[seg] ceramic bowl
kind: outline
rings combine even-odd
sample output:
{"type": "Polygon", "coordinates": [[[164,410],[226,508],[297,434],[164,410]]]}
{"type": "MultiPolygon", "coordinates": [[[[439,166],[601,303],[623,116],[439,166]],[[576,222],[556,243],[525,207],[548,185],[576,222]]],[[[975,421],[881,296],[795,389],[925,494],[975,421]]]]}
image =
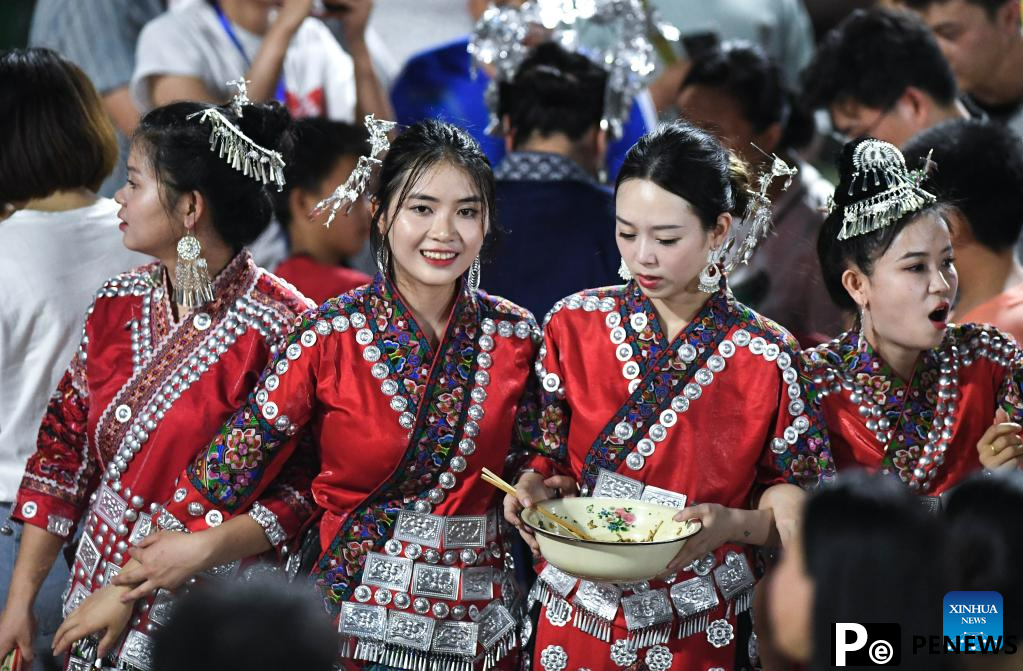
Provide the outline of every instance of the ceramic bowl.
{"type": "Polygon", "coordinates": [[[594,540],[577,539],[534,509],[525,509],[522,513],[522,521],[533,529],[542,554],[546,561],[568,574],[593,581],[614,582],[634,582],[650,579],[662,573],[690,537],[700,530],[702,524],[698,520],[673,521],[678,509],[633,499],[577,497],[547,500],[537,505],[585,530],[594,540]]]}

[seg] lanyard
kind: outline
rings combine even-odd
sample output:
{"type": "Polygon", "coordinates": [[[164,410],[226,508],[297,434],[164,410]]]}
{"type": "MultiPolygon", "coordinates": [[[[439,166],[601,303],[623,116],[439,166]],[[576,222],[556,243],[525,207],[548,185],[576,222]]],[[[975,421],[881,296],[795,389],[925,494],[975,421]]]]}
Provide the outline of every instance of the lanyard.
{"type": "MultiPolygon", "coordinates": [[[[230,21],[223,12],[218,1],[214,0],[212,4],[222,27],[226,35],[236,48],[243,59],[247,68],[251,69],[251,61],[246,52],[230,21]]],[[[277,85],[274,96],[276,100],[282,103],[286,102],[283,72],[283,62],[282,65],[282,75],[277,85]]]]}

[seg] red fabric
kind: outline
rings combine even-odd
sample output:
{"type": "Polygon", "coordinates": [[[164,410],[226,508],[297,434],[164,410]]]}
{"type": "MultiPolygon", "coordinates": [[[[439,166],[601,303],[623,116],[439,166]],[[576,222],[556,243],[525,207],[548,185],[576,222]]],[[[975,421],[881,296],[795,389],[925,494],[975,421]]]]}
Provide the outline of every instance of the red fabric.
{"type": "Polygon", "coordinates": [[[302,255],[294,255],[281,262],[274,271],[276,275],[295,286],[298,290],[318,304],[371,281],[371,277],[359,271],[341,266],[323,264],[308,256],[302,255]]]}
{"type": "MultiPolygon", "coordinates": [[[[808,409],[809,429],[779,457],[769,447],[794,421],[788,409],[790,398],[780,364],[739,346],[724,367],[679,416],[639,471],[630,469],[616,456],[617,472],[650,485],[685,494],[690,504],[711,502],[734,508],[748,508],[757,489],[777,482],[796,481],[809,485],[830,472],[830,458],[815,414],[808,409]]],[[[567,466],[577,479],[584,479],[588,461],[601,443],[601,433],[632,394],[616,344],[609,337],[611,326],[608,319],[620,314],[623,325],[637,309],[655,323],[655,310],[631,282],[626,288],[592,290],[559,302],[544,329],[544,348],[537,371],[545,383],[543,430],[545,454],[567,466]],[[613,309],[595,308],[592,299],[613,300],[613,309]],[[552,393],[556,380],[562,388],[552,393]]],[[[784,330],[719,293],[711,298],[681,337],[701,351],[735,335],[740,326],[778,346],[795,366],[797,345],[784,330]],[[723,321],[727,316],[736,320],[729,326],[723,321]]],[[[560,645],[568,653],[568,668],[615,669],[608,644],[569,625],[555,626],[542,614],[538,623],[534,667],[540,666],[540,656],[547,645],[560,645]]],[[[667,645],[674,655],[671,669],[732,668],[735,657],[735,644],[715,649],[701,632],[667,645]]],[[[640,380],[646,375],[652,358],[670,344],[658,327],[635,329],[640,355],[630,359],[641,364],[640,380]]],[[[626,639],[625,620],[619,608],[611,640],[626,639]]],[[[714,553],[719,565],[728,551],[745,552],[741,545],[727,544],[714,553]]],[[[725,600],[710,612],[710,621],[725,617],[725,600]]],[[[658,394],[679,395],[686,380],[658,394]]],[[[623,442],[633,448],[643,435],[641,430],[623,442]]],[[[668,366],[682,368],[677,357],[670,358],[668,366]]],[[[666,588],[665,582],[652,581],[651,588],[666,588]]],[[[694,575],[683,570],[679,581],[694,575]]],[[[644,660],[645,649],[639,652],[639,662],[644,660]]],[[[615,441],[604,444],[614,450],[615,441]]]]}

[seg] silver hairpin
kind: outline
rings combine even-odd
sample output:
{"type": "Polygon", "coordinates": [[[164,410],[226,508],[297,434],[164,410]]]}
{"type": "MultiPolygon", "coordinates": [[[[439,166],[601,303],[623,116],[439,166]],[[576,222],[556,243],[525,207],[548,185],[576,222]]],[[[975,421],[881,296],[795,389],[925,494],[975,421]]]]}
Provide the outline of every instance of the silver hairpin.
{"type": "Polygon", "coordinates": [[[768,154],[753,143],[754,148],[770,160],[770,168],[761,173],[758,179],[758,191],[748,191],[750,199],[743,217],[741,221],[733,222],[728,239],[721,249],[724,269],[727,273],[741,264],[748,264],[757,246],[770,233],[772,221],[772,203],[768,195],[771,186],[775,180],[782,177],[786,179],[781,189],[788,189],[799,168],[789,165],[775,154],[768,154]]]}
{"type": "Polygon", "coordinates": [[[186,118],[190,120],[195,117],[199,117],[199,123],[209,123],[212,128],[209,140],[210,150],[216,152],[232,167],[245,175],[266,185],[272,182],[277,185],[277,191],[282,190],[284,183],[284,172],[285,163],[280,153],[263,147],[250,138],[224,115],[217,107],[209,107],[201,111],[190,114],[186,118]]]}
{"type": "Polygon", "coordinates": [[[397,122],[377,119],[372,113],[365,116],[364,124],[369,134],[370,151],[368,155],[360,156],[354,169],[346,181],[337,187],[331,195],[317,203],[312,212],[314,216],[329,210],[329,214],[324,226],[330,226],[342,206],[346,215],[365,190],[372,176],[373,169],[382,163],[378,156],[388,150],[390,146],[388,134],[397,127],[397,122]]]}
{"type": "Polygon", "coordinates": [[[247,87],[251,82],[242,76],[234,80],[228,81],[227,84],[236,88],[236,92],[232,98],[231,103],[232,111],[235,116],[239,118],[242,116],[244,106],[251,104],[247,91],[247,87]]]}

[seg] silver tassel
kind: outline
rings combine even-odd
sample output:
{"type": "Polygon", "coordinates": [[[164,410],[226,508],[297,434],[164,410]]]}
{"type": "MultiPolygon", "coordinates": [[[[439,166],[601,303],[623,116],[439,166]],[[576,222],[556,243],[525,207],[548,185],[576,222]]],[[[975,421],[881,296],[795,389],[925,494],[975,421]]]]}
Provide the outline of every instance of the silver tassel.
{"type": "Polygon", "coordinates": [[[175,275],[175,299],[177,304],[189,310],[197,308],[214,300],[213,284],[210,278],[206,260],[200,256],[201,248],[199,241],[189,230],[180,240],[177,245],[177,257],[175,275]]]}
{"type": "Polygon", "coordinates": [[[709,611],[705,611],[684,619],[680,619],[676,635],[677,638],[685,638],[693,635],[706,629],[709,623],[709,611]]]}

